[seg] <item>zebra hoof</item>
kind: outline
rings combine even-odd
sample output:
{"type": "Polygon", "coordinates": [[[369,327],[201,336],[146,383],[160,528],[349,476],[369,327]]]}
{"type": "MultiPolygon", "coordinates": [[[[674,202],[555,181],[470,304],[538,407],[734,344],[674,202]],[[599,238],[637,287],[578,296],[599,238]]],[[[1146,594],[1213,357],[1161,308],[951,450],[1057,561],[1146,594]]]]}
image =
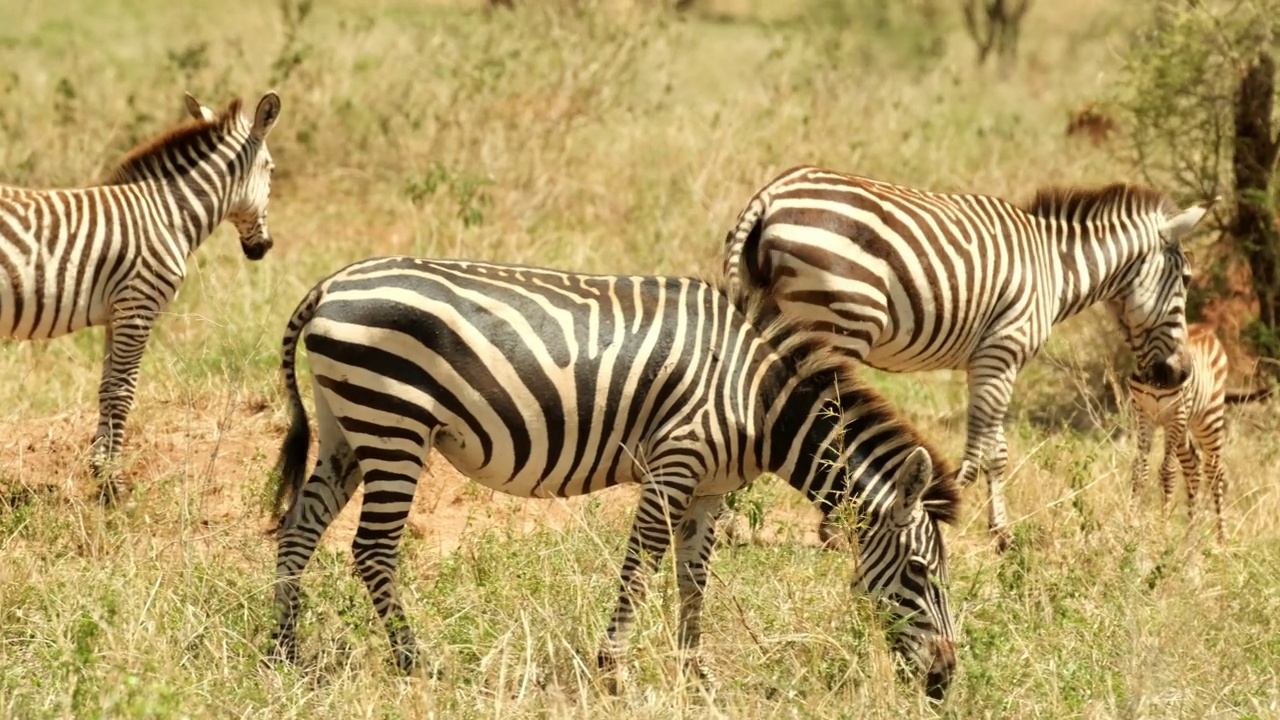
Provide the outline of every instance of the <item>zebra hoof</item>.
{"type": "Polygon", "coordinates": [[[394,653],[394,657],[397,668],[403,675],[408,676],[413,675],[418,666],[418,662],[417,653],[415,648],[397,648],[394,653]]]}
{"type": "Polygon", "coordinates": [[[837,552],[844,552],[850,550],[850,544],[847,536],[844,530],[836,524],[827,522],[825,519],[819,524],[818,533],[822,549],[837,552]]]}
{"type": "Polygon", "coordinates": [[[128,500],[129,494],[129,488],[118,480],[105,480],[100,484],[99,493],[99,499],[102,505],[110,507],[121,505],[128,500]]]}
{"type": "Polygon", "coordinates": [[[690,684],[708,694],[713,694],[717,683],[714,675],[705,667],[702,657],[693,657],[686,660],[684,664],[684,675],[690,684]]]}
{"type": "Polygon", "coordinates": [[[271,648],[263,655],[262,662],[263,667],[278,667],[284,665],[297,665],[298,660],[296,642],[285,640],[278,636],[273,639],[271,648]]]}
{"type": "Polygon", "coordinates": [[[608,695],[619,695],[623,683],[622,672],[613,653],[606,649],[601,649],[597,656],[598,681],[602,690],[608,695]]]}
{"type": "Polygon", "coordinates": [[[990,529],[994,543],[995,549],[998,554],[1003,554],[1008,551],[1012,543],[1012,534],[1007,526],[1003,526],[990,529]]]}

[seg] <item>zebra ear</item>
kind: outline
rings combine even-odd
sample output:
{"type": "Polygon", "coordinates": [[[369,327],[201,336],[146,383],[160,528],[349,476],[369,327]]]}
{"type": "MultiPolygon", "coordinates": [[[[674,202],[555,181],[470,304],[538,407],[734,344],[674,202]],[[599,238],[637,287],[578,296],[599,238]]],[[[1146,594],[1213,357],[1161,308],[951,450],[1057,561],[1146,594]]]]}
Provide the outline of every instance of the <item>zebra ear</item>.
{"type": "Polygon", "coordinates": [[[266,137],[274,125],[279,115],[281,102],[278,96],[273,90],[263,96],[259,103],[255,112],[254,124],[251,130],[251,135],[261,140],[266,137]]]}
{"type": "Polygon", "coordinates": [[[1171,245],[1178,243],[1193,231],[1219,198],[1214,198],[1205,202],[1189,207],[1166,221],[1161,230],[1161,234],[1167,243],[1171,245]]]}
{"type": "Polygon", "coordinates": [[[931,483],[933,474],[932,462],[928,452],[923,446],[918,446],[909,455],[897,471],[894,478],[896,497],[894,509],[897,522],[904,525],[909,522],[918,508],[922,507],[925,492],[931,483]]]}
{"type": "Polygon", "coordinates": [[[214,121],[216,117],[215,113],[209,108],[203,105],[189,93],[185,93],[185,98],[186,108],[193,118],[210,122],[214,121]]]}

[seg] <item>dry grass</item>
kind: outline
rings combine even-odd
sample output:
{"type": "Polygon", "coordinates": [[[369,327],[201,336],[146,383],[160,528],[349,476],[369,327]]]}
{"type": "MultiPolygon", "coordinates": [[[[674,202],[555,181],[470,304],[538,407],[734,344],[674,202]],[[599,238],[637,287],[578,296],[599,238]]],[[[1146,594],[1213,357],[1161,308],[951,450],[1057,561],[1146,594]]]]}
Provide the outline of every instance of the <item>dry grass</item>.
{"type": "MultiPolygon", "coordinates": [[[[258,665],[270,626],[274,550],[261,509],[284,420],[275,372],[279,334],[297,298],[321,276],[366,255],[400,252],[534,262],[589,271],[714,274],[724,230],[752,190],[787,165],[814,162],[932,188],[1025,197],[1039,184],[1137,178],[1108,146],[1065,137],[1072,112],[1109,91],[1134,14],[1103,0],[1036,4],[1027,18],[1020,63],[1008,78],[977,70],[954,7],[934,29],[920,27],[911,8],[859,0],[710,0],[686,20],[617,0],[575,15],[564,0],[491,15],[475,4],[331,1],[297,22],[299,2],[209,5],[111,0],[0,8],[0,163],[6,183],[33,185],[81,184],[101,175],[130,145],[181,118],[184,89],[212,105],[275,87],[284,104],[271,144],[278,168],[271,213],[277,246],[261,264],[245,263],[227,227],[210,239],[150,348],[127,441],[134,505],[120,512],[96,507],[84,476],[102,334],[0,348],[0,423],[0,713],[16,717],[94,716],[799,717],[942,715],[962,717],[1275,717],[1280,711],[1280,556],[1277,418],[1268,405],[1238,409],[1229,453],[1231,543],[1219,547],[1201,525],[1188,531],[1181,506],[1164,522],[1154,486],[1130,506],[1125,421],[1081,400],[1099,361],[1096,316],[1069,322],[1022,379],[1009,431],[1013,462],[1008,494],[1018,539],[1005,558],[988,549],[980,489],[949,536],[955,559],[952,598],[961,628],[960,674],[945,706],[932,708],[894,678],[871,614],[848,594],[849,560],[813,547],[813,514],[774,486],[759,485],[747,499],[771,507],[765,542],[721,551],[705,626],[719,693],[709,699],[682,684],[673,658],[674,586],[668,568],[644,612],[632,651],[633,684],[617,699],[596,692],[589,667],[611,603],[631,499],[626,490],[571,503],[519,502],[491,496],[438,464],[423,480],[401,571],[412,624],[441,676],[399,679],[386,664],[387,644],[344,550],[354,518],[344,515],[309,570],[302,640],[306,668],[266,670],[258,665]]],[[[954,457],[962,447],[964,386],[954,373],[912,377],[867,373],[954,457]]]]}

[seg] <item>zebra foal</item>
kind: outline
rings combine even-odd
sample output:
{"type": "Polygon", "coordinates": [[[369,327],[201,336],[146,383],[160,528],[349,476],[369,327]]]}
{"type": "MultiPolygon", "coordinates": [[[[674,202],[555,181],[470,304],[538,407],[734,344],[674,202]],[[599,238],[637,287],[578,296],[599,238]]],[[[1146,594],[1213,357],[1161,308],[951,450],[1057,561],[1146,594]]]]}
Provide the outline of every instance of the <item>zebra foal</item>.
{"type": "Polygon", "coordinates": [[[1214,499],[1217,533],[1220,540],[1227,539],[1222,509],[1227,483],[1222,464],[1222,452],[1227,436],[1225,406],[1233,402],[1246,402],[1268,394],[1268,390],[1245,392],[1230,392],[1225,389],[1229,366],[1226,352],[1211,325],[1197,323],[1188,326],[1188,347],[1191,358],[1191,370],[1185,382],[1174,388],[1163,388],[1144,382],[1140,376],[1131,376],[1128,383],[1137,423],[1137,452],[1134,460],[1132,486],[1136,499],[1149,476],[1149,457],[1156,427],[1164,427],[1165,447],[1159,474],[1165,515],[1169,512],[1177,466],[1181,466],[1186,484],[1189,517],[1194,520],[1202,467],[1214,499]]]}
{"type": "Polygon", "coordinates": [[[1042,349],[1053,326],[1101,300],[1113,305],[1127,330],[1144,381],[1161,389],[1179,386],[1190,370],[1185,345],[1185,290],[1190,271],[1180,244],[1207,212],[1206,204],[1181,210],[1156,190],[1118,184],[1098,189],[1042,189],[1023,207],[989,196],[934,193],[814,167],[799,167],[786,171],[755,193],[727,235],[724,264],[728,286],[771,295],[785,314],[812,324],[849,357],[888,372],[966,369],[969,394],[966,442],[960,473],[962,486],[974,482],[985,459],[990,493],[989,526],[1001,551],[1010,541],[1002,485],[1008,457],[1003,425],[1017,373],[1042,349]]]}
{"type": "Polygon", "coordinates": [[[674,539],[680,602],[679,642],[690,670],[697,673],[701,606],[723,495],[768,471],[783,477],[826,513],[847,496],[857,501],[863,518],[857,587],[882,600],[894,622],[893,648],[925,675],[928,692],[941,696],[955,665],[954,636],[945,588],[947,561],[939,523],[952,521],[959,498],[946,465],[889,405],[847,373],[845,360],[757,306],[741,310],[718,288],[694,279],[581,275],[523,266],[394,257],[359,261],[321,282],[306,295],[289,320],[283,340],[282,372],[293,419],[278,462],[280,501],[290,500],[281,521],[277,561],[275,657],[295,658],[299,580],[325,529],[363,482],[364,500],[353,548],[355,562],[391,640],[395,662],[407,672],[416,664],[416,647],[395,587],[397,549],[420,474],[432,448],[472,480],[519,497],[577,496],[626,482],[640,485],[640,499],[621,571],[621,589],[597,663],[610,677],[626,644],[646,582],[674,539]],[[294,372],[298,342],[306,344],[313,380],[320,453],[308,480],[305,471],[311,433],[294,372]]]}
{"type": "Polygon", "coordinates": [[[124,427],[134,399],[140,362],[156,319],[176,296],[185,276],[188,258],[225,218],[237,227],[245,257],[260,260],[273,244],[267,226],[267,209],[273,163],[265,141],[278,117],[281,102],[275,93],[265,94],[251,119],[244,116],[237,98],[219,116],[187,94],[187,109],[194,118],[133,149],[109,174],[103,185],[73,189],[0,188],[0,337],[18,340],[50,339],[92,326],[107,327],[99,398],[99,423],[91,449],[93,473],[104,480],[104,498],[110,498],[116,489],[110,480],[122,449],[124,427]]]}

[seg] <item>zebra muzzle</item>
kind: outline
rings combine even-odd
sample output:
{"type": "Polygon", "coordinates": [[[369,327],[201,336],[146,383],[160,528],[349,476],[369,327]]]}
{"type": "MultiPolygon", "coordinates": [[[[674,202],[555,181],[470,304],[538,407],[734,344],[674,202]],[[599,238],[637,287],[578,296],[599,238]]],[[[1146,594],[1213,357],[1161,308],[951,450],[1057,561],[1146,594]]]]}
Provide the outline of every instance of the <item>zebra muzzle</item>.
{"type": "Polygon", "coordinates": [[[254,261],[262,259],[265,255],[273,246],[273,240],[269,237],[261,237],[251,241],[241,240],[242,249],[245,256],[248,260],[254,261]]]}
{"type": "Polygon", "coordinates": [[[954,643],[950,641],[940,641],[935,644],[931,666],[926,673],[925,682],[926,695],[933,700],[941,701],[949,687],[956,665],[956,657],[954,643]]]}
{"type": "Polygon", "coordinates": [[[1183,384],[1189,375],[1189,363],[1181,362],[1181,358],[1172,358],[1155,362],[1152,366],[1149,373],[1150,384],[1158,388],[1165,389],[1175,388],[1183,384]]]}

